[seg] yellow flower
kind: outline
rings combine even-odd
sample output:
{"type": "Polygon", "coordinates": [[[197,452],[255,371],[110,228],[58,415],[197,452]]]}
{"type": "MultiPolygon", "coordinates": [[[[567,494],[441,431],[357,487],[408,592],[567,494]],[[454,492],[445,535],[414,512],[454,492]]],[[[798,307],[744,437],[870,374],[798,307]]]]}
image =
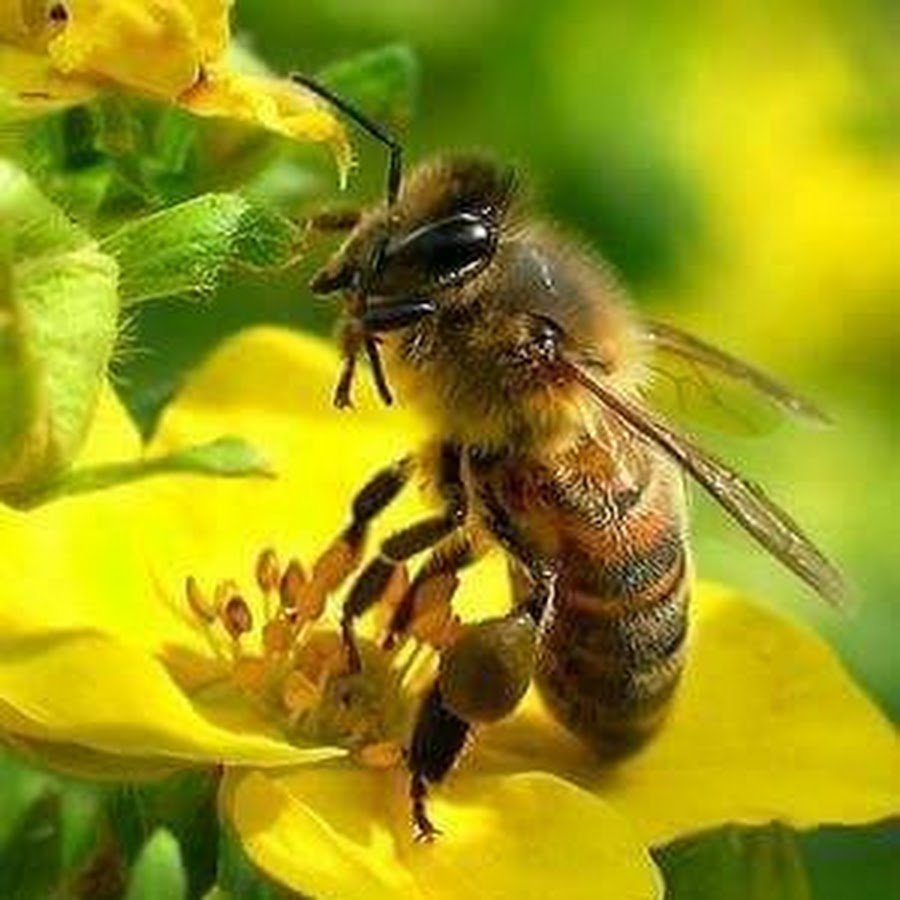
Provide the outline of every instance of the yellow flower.
{"type": "Polygon", "coordinates": [[[0,100],[15,108],[38,111],[87,101],[100,89],[120,89],[179,105],[200,116],[223,117],[251,123],[292,138],[326,142],[332,146],[342,173],[351,162],[351,151],[342,126],[325,106],[301,89],[277,78],[237,73],[228,66],[230,0],[10,0],[6,0],[0,14],[0,100]]]}
{"type": "MultiPolygon", "coordinates": [[[[404,773],[397,754],[406,689],[416,689],[420,661],[371,649],[350,711],[330,702],[329,652],[337,646],[327,619],[287,632],[302,662],[282,673],[274,671],[294,602],[310,579],[275,590],[289,553],[311,564],[345,524],[349,500],[366,476],[414,445],[420,426],[403,412],[364,405],[352,414],[328,406],[337,356],[314,339],[262,328],[230,340],[200,371],[163,419],[152,453],[227,432],[243,432],[265,449],[283,476],[276,482],[161,480],[52,504],[27,515],[0,512],[5,587],[0,605],[0,729],[20,747],[55,765],[99,775],[134,777],[192,764],[225,763],[219,806],[256,864],[297,891],[321,898],[537,896],[594,897],[599,884],[611,898],[654,898],[662,894],[647,848],[719,823],[784,821],[801,828],[823,822],[862,823],[900,812],[900,749],[894,729],[854,685],[820,639],[724,589],[701,584],[697,592],[692,653],[672,717],[653,745],[615,768],[603,768],[549,719],[531,694],[508,721],[484,730],[457,770],[432,793],[430,811],[445,833],[430,846],[413,843],[404,773]],[[278,547],[282,563],[260,550],[278,547]],[[185,575],[196,576],[182,600],[185,575]]],[[[503,559],[497,554],[475,568],[464,581],[458,609],[465,620],[503,609],[507,595],[503,559]]],[[[109,404],[89,452],[101,458],[132,437],[119,411],[109,404]]],[[[421,512],[421,501],[412,491],[384,516],[387,530],[421,512]]]]}

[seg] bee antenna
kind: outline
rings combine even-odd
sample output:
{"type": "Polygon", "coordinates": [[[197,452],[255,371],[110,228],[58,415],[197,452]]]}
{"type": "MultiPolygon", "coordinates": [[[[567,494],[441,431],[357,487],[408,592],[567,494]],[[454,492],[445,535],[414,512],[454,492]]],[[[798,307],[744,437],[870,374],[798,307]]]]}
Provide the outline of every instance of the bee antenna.
{"type": "Polygon", "coordinates": [[[400,143],[382,127],[349,103],[311,77],[300,73],[292,73],[289,78],[330,103],[347,116],[370,135],[388,148],[389,154],[389,162],[387,182],[387,201],[389,207],[393,206],[398,196],[402,174],[403,149],[400,143]]]}

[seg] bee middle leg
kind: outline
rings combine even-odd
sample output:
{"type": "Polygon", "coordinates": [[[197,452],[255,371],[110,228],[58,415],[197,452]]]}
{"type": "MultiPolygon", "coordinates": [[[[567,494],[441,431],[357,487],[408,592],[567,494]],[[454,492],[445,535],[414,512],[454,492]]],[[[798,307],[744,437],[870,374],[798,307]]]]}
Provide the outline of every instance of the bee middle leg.
{"type": "Polygon", "coordinates": [[[440,624],[449,622],[452,616],[452,599],[459,585],[459,573],[479,560],[487,548],[472,528],[464,526],[436,546],[419,569],[390,617],[383,640],[383,649],[390,650],[409,633],[436,647],[441,647],[440,624]]]}
{"type": "Polygon", "coordinates": [[[382,543],[378,554],[357,577],[342,607],[341,628],[351,670],[359,672],[361,661],[353,630],[353,622],[386,596],[396,573],[402,564],[415,555],[434,546],[461,528],[466,518],[467,502],[461,475],[461,461],[459,448],[447,443],[441,447],[437,487],[445,503],[444,512],[421,520],[388,536],[382,543]]]}

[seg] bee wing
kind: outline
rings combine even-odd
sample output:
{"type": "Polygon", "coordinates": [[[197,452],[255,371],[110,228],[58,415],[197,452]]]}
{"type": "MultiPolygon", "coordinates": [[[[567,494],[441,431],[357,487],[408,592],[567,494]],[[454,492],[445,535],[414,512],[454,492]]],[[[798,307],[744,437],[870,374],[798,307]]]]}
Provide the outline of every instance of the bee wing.
{"type": "Polygon", "coordinates": [[[576,365],[569,364],[570,374],[601,404],[621,419],[633,432],[651,443],[676,462],[689,474],[746,530],[768,551],[834,606],[846,606],[849,591],[841,573],[810,540],[788,514],[770,499],[759,485],[743,477],[723,462],[668,426],[649,411],[595,381],[576,365]]]}
{"type": "Polygon", "coordinates": [[[755,414],[746,398],[731,399],[729,387],[742,386],[778,409],[810,424],[823,427],[832,424],[830,419],[810,401],[790,389],[762,370],[692,335],[666,323],[644,320],[642,324],[643,335],[654,351],[654,360],[650,365],[657,373],[666,377],[665,381],[658,381],[653,404],[664,408],[694,406],[690,412],[693,418],[705,418],[696,410],[706,411],[705,417],[718,424],[727,419],[730,425],[737,424],[744,430],[754,431],[765,416],[760,410],[755,414]],[[675,389],[674,403],[666,400],[666,389],[675,389]]]}

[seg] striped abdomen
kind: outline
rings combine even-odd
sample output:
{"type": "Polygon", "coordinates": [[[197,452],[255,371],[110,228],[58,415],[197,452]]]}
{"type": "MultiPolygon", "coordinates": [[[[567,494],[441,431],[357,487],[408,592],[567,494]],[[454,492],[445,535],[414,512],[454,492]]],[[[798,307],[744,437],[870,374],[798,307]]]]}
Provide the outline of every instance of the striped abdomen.
{"type": "Polygon", "coordinates": [[[558,572],[557,593],[545,616],[538,648],[536,683],[548,707],[563,725],[601,753],[615,755],[639,745],[661,721],[674,692],[683,665],[689,587],[686,530],[680,472],[642,445],[630,444],[615,459],[589,440],[551,462],[546,461],[510,478],[509,469],[504,480],[519,504],[517,518],[528,537],[555,561],[558,572]]]}

